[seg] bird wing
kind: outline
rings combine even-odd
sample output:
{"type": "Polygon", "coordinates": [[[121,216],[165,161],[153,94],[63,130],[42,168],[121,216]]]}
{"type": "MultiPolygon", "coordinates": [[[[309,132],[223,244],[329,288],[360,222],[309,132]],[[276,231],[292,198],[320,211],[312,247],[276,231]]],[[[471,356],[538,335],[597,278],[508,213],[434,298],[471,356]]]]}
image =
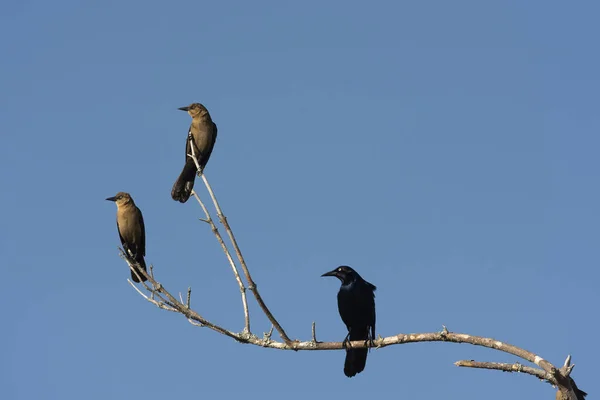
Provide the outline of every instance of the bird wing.
{"type": "Polygon", "coordinates": [[[215,123],[211,121],[212,125],[212,134],[211,136],[209,145],[205,151],[203,155],[203,163],[205,166],[210,157],[216,142],[217,134],[218,132],[217,127],[215,123]]]}
{"type": "Polygon", "coordinates": [[[376,319],[375,298],[374,290],[375,290],[374,288],[371,292],[372,296],[369,297],[369,305],[371,312],[371,322],[372,320],[371,327],[371,339],[375,341],[375,336],[376,328],[375,330],[376,323],[376,319]]]}
{"type": "Polygon", "coordinates": [[[138,251],[141,251],[141,255],[145,257],[145,228],[143,216],[140,210],[136,206],[138,212],[140,225],[141,233],[141,239],[139,244],[138,245],[138,251]]]}
{"type": "MultiPolygon", "coordinates": [[[[126,247],[124,238],[123,237],[121,234],[121,230],[118,221],[118,217],[116,222],[117,224],[118,232],[121,243],[124,247],[126,247]]],[[[127,248],[123,249],[127,252],[128,249],[127,248]]]]}
{"type": "Polygon", "coordinates": [[[361,301],[360,305],[361,311],[365,316],[367,324],[371,329],[371,337],[374,341],[375,337],[376,314],[375,305],[375,293],[376,287],[370,283],[363,280],[360,290],[361,294],[360,295],[361,301]]]}

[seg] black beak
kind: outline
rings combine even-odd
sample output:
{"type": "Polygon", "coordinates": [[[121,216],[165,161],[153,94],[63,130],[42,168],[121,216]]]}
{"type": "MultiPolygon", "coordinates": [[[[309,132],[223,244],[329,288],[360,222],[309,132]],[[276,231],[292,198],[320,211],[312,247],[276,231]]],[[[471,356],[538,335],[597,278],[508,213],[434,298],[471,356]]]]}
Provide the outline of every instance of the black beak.
{"type": "Polygon", "coordinates": [[[182,107],[178,108],[178,110],[187,111],[185,112],[189,111],[189,106],[185,106],[187,107],[182,107]]]}
{"type": "Polygon", "coordinates": [[[337,274],[337,269],[335,269],[331,271],[323,274],[322,273],[321,277],[328,277],[330,276],[335,277],[339,276],[337,274]]]}
{"type": "Polygon", "coordinates": [[[110,198],[106,198],[106,200],[110,201],[114,201],[112,202],[116,201],[116,197],[108,197],[110,198]]]}

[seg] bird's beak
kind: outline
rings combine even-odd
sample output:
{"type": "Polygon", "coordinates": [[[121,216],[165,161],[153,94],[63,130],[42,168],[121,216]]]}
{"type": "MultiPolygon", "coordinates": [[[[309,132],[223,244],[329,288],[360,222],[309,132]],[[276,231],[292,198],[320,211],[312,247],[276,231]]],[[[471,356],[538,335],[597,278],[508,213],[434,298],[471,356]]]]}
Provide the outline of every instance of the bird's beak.
{"type": "Polygon", "coordinates": [[[106,200],[115,202],[116,201],[116,197],[108,197],[110,198],[106,198],[106,200]]]}
{"type": "Polygon", "coordinates": [[[185,112],[189,111],[189,106],[185,106],[187,107],[182,107],[178,108],[178,110],[187,111],[185,112]]]}
{"type": "Polygon", "coordinates": [[[323,274],[322,273],[321,277],[329,277],[327,276],[337,277],[337,270],[335,269],[331,271],[323,274]]]}

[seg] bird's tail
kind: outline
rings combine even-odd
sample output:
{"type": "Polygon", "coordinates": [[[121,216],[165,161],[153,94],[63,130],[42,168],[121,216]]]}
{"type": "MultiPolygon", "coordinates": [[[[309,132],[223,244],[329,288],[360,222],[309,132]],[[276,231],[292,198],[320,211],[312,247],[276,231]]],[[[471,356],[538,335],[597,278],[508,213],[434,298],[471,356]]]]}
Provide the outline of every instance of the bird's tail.
{"type": "MultiPolygon", "coordinates": [[[[344,368],[344,372],[347,377],[352,377],[364,370],[368,352],[368,348],[352,349],[347,346],[344,368]]],[[[367,340],[369,336],[369,331],[367,326],[366,328],[361,330],[352,329],[349,336],[349,341],[362,340],[367,340]]]]}
{"type": "MultiPolygon", "coordinates": [[[[135,261],[144,271],[148,271],[147,270],[145,262],[144,257],[138,257],[135,261]]],[[[136,282],[140,282],[136,274],[132,269],[131,272],[131,276],[133,281],[136,282]]],[[[140,277],[142,282],[148,281],[147,280],[147,279],[140,271],[139,273],[139,277],[140,277]]],[[[134,266],[134,268],[136,268],[137,269],[138,268],[134,266]]]]}
{"type": "Polygon", "coordinates": [[[194,184],[197,169],[193,162],[187,162],[177,180],[174,184],[172,190],[171,195],[174,200],[184,203],[188,200],[191,194],[194,184]]]}

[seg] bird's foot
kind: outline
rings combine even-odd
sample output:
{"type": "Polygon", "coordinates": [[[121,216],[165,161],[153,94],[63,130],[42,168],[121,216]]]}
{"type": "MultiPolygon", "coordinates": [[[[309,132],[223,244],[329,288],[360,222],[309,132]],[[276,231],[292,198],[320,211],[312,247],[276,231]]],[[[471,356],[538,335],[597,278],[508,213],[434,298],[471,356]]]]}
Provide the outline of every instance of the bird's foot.
{"type": "Polygon", "coordinates": [[[351,345],[350,338],[349,340],[350,333],[348,333],[348,334],[344,339],[342,342],[342,347],[345,349],[349,348],[347,347],[352,347],[351,345]]]}

